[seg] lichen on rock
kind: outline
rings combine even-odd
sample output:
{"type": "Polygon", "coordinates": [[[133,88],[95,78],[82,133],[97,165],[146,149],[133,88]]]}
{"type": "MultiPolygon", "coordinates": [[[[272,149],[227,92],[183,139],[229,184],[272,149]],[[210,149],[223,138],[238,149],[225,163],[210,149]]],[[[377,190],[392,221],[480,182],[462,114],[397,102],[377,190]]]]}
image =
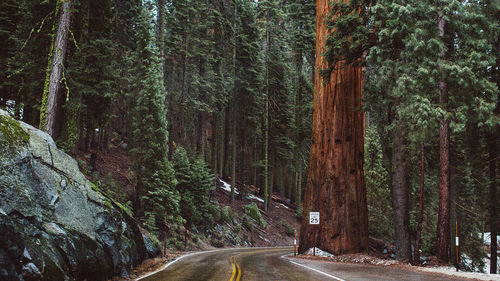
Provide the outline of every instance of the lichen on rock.
{"type": "Polygon", "coordinates": [[[11,117],[3,111],[3,113],[0,113],[0,157],[4,157],[8,154],[12,154],[20,147],[26,145],[29,140],[29,134],[25,132],[21,126],[11,117]]]}
{"type": "Polygon", "coordinates": [[[4,111],[0,111],[0,145],[2,153],[0,159],[0,280],[106,280],[115,275],[128,275],[134,266],[146,258],[152,257],[158,253],[159,246],[151,241],[131,216],[112,200],[101,193],[94,190],[91,184],[80,171],[76,161],[57,147],[49,135],[27,124],[14,120],[4,111]]]}

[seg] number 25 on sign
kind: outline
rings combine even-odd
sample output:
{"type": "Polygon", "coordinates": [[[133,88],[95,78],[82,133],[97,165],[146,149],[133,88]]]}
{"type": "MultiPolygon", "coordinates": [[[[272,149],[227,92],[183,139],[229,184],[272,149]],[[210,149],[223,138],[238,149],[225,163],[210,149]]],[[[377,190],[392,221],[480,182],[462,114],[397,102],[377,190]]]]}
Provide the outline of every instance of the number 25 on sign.
{"type": "Polygon", "coordinates": [[[309,224],[319,224],[320,222],[320,213],[318,212],[309,212],[309,224]]]}

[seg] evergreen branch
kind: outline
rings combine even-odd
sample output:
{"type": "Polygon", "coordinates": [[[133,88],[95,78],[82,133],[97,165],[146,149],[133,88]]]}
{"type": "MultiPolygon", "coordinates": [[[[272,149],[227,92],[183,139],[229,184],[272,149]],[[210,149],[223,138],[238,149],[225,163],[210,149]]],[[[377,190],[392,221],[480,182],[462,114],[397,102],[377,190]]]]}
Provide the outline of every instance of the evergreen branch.
{"type": "MultiPolygon", "coordinates": [[[[48,14],[42,19],[39,27],[36,32],[39,33],[43,27],[44,23],[45,23],[46,19],[54,13],[54,11],[53,11],[48,14]]],[[[22,51],[24,49],[32,35],[35,30],[34,29],[36,28],[32,28],[28,37],[23,44],[19,51],[22,51]]]]}
{"type": "Polygon", "coordinates": [[[71,35],[73,41],[75,45],[78,50],[80,49],[76,41],[74,34],[70,29],[69,32],[71,35]]]}
{"type": "MultiPolygon", "coordinates": [[[[483,183],[477,179],[477,178],[472,175],[469,176],[481,185],[485,185],[485,183],[483,183]]],[[[463,170],[462,170],[455,166],[451,165],[449,165],[453,168],[454,168],[459,171],[463,173],[464,174],[468,174],[463,170]]]]}
{"type": "Polygon", "coordinates": [[[462,209],[476,216],[477,217],[481,218],[485,220],[486,219],[486,215],[482,215],[477,213],[472,210],[465,207],[457,202],[455,202],[456,206],[457,206],[462,209]]]}

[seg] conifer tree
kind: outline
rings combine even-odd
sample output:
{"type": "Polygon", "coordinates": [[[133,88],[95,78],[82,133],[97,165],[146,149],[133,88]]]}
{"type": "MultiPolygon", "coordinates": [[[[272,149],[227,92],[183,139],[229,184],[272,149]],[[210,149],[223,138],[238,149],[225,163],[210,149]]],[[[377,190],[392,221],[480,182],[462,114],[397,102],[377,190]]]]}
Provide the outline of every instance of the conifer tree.
{"type": "Polygon", "coordinates": [[[66,80],[64,69],[64,65],[69,37],[69,33],[72,11],[72,0],[67,0],[65,1],[57,2],[55,12],[58,17],[58,21],[54,23],[54,35],[49,56],[49,64],[47,68],[47,75],[42,100],[40,122],[40,127],[49,133],[52,137],[56,137],[57,123],[57,114],[59,110],[60,88],[62,81],[66,80]]]}
{"type": "Polygon", "coordinates": [[[179,145],[172,156],[172,163],[175,170],[175,175],[178,180],[176,189],[180,195],[180,207],[181,215],[185,220],[185,224],[186,230],[192,228],[192,226],[198,226],[207,227],[211,226],[211,219],[212,204],[209,200],[210,194],[213,189],[213,176],[210,170],[202,159],[197,158],[190,162],[186,150],[179,145]]]}
{"type": "MultiPolygon", "coordinates": [[[[236,1],[237,5],[237,19],[235,47],[235,77],[236,105],[240,112],[245,112],[236,116],[238,127],[238,141],[240,144],[241,158],[252,159],[252,165],[255,165],[258,160],[252,155],[251,150],[255,152],[257,139],[261,140],[262,134],[261,120],[264,108],[263,76],[262,59],[262,53],[260,44],[261,36],[257,24],[256,11],[256,4],[246,1],[236,1]],[[248,147],[252,147],[249,151],[248,147]]],[[[250,181],[249,172],[246,177],[242,176],[242,180],[250,181]]],[[[239,165],[247,165],[245,162],[241,161],[239,165]]],[[[248,167],[247,170],[253,170],[253,167],[248,167]]]]}
{"type": "Polygon", "coordinates": [[[312,247],[318,247],[334,254],[352,253],[362,251],[368,247],[368,218],[364,171],[364,115],[361,110],[362,106],[362,79],[361,70],[358,66],[344,65],[343,58],[336,57],[335,70],[329,75],[322,77],[318,72],[322,69],[329,67],[329,62],[322,55],[326,47],[327,36],[330,32],[325,19],[332,10],[329,1],[318,0],[317,5],[316,58],[316,74],[315,78],[313,128],[312,143],[304,202],[304,208],[301,226],[299,252],[303,252],[312,247]],[[320,225],[309,224],[309,212],[321,212],[320,225]]]}
{"type": "MultiPolygon", "coordinates": [[[[347,4],[340,3],[332,13],[332,18],[340,15],[336,21],[331,21],[331,28],[337,31],[329,40],[330,47],[326,57],[333,63],[336,56],[354,60],[363,52],[367,52],[367,81],[365,85],[368,108],[378,113],[380,120],[390,120],[384,125],[391,129],[394,144],[406,143],[404,151],[399,144],[386,153],[390,168],[393,164],[400,167],[409,160],[390,163],[390,159],[397,155],[407,154],[414,147],[418,147],[421,140],[438,139],[439,120],[450,122],[451,146],[457,146],[451,151],[459,151],[463,145],[453,136],[460,133],[465,127],[465,119],[479,125],[492,124],[491,111],[494,107],[493,96],[494,88],[484,73],[491,58],[488,51],[488,45],[480,33],[490,29],[483,19],[485,14],[480,12],[481,2],[461,3],[454,1],[447,1],[438,3],[423,1],[406,1],[402,2],[384,1],[369,2],[351,1],[347,4]],[[439,81],[446,81],[449,100],[439,103],[439,81]],[[447,32],[444,36],[438,32],[437,23],[440,17],[446,20],[447,32]],[[355,19],[353,11],[361,11],[361,20],[355,19]],[[406,140],[401,142],[401,132],[405,132],[406,140]],[[442,56],[445,51],[447,59],[442,56]],[[448,108],[456,109],[449,112],[448,108]]],[[[409,188],[405,187],[400,201],[396,199],[399,183],[405,181],[393,181],[393,195],[395,211],[395,238],[400,260],[412,258],[409,252],[408,215],[408,207],[397,209],[399,202],[407,202],[409,188]]],[[[443,216],[439,229],[443,255],[442,260],[446,262],[450,239],[448,230],[450,221],[443,216]]],[[[441,203],[442,214],[446,213],[450,202],[446,199],[441,203]]],[[[395,179],[401,175],[407,178],[411,172],[392,173],[395,179]]],[[[461,193],[457,191],[457,201],[461,198],[461,193]]],[[[437,156],[436,150],[430,155],[437,156]]],[[[406,159],[399,157],[393,160],[406,159]]]]}
{"type": "Polygon", "coordinates": [[[131,150],[134,160],[137,182],[134,210],[135,214],[140,217],[146,215],[150,225],[162,226],[164,215],[171,216],[178,213],[178,196],[175,188],[176,182],[173,169],[167,158],[168,150],[168,136],[165,106],[165,92],[162,81],[161,67],[153,40],[151,24],[151,16],[144,6],[140,11],[137,24],[138,40],[135,56],[136,66],[135,71],[136,77],[133,85],[136,98],[133,109],[131,150]]]}
{"type": "Polygon", "coordinates": [[[300,205],[302,192],[302,175],[305,171],[306,164],[305,160],[309,154],[311,126],[312,120],[308,117],[312,116],[312,99],[313,87],[311,78],[314,74],[312,70],[314,62],[315,18],[316,7],[313,1],[296,0],[288,2],[287,10],[288,24],[287,28],[290,34],[291,47],[293,51],[294,61],[293,94],[294,104],[293,108],[294,112],[294,128],[293,139],[295,144],[295,148],[293,154],[294,161],[293,168],[295,175],[295,184],[294,199],[296,203],[300,205]]]}
{"type": "Polygon", "coordinates": [[[49,54],[50,40],[49,35],[52,28],[51,24],[55,17],[53,3],[41,1],[3,1],[0,10],[0,47],[0,99],[5,103],[8,99],[16,101],[17,114],[23,121],[38,127],[40,116],[39,112],[43,87],[45,71],[47,64],[47,58],[39,54],[49,54]]]}

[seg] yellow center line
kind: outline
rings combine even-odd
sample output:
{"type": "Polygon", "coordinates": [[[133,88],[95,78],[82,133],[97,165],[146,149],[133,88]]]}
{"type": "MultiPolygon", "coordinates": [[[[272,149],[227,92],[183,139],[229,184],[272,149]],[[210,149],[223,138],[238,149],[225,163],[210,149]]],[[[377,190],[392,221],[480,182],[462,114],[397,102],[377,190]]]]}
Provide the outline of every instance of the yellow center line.
{"type": "Polygon", "coordinates": [[[232,281],[233,280],[236,273],[236,268],[234,262],[233,264],[234,257],[233,255],[230,259],[230,261],[232,265],[233,271],[232,269],[232,274],[229,280],[230,281],[232,281]]]}
{"type": "Polygon", "coordinates": [[[230,277],[229,281],[240,281],[241,275],[242,275],[242,271],[239,265],[236,261],[236,256],[261,253],[271,252],[288,251],[288,249],[284,248],[286,249],[264,249],[239,253],[239,254],[230,257],[230,262],[233,268],[231,277],[230,277]]]}
{"type": "Polygon", "coordinates": [[[238,262],[237,264],[235,260],[235,262],[238,270],[238,272],[237,276],[236,281],[240,281],[241,276],[242,272],[239,265],[238,266],[238,262]]]}

